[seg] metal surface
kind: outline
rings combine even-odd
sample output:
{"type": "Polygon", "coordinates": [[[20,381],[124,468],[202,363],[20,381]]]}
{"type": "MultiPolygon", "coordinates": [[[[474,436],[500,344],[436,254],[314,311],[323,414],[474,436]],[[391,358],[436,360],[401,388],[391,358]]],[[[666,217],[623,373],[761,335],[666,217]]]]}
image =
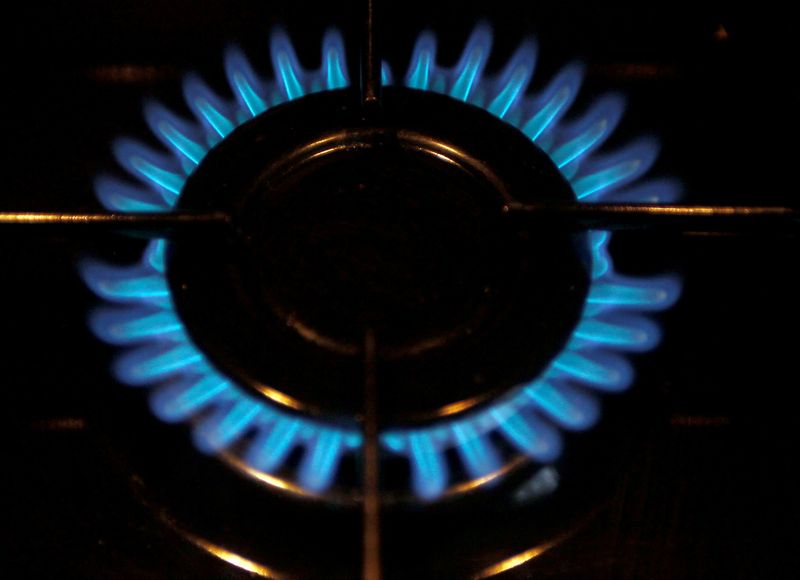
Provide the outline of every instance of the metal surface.
{"type": "Polygon", "coordinates": [[[381,506],[380,481],[380,453],[378,403],[378,382],[376,362],[376,338],[374,332],[368,330],[365,335],[364,354],[364,410],[363,423],[364,445],[363,488],[362,506],[364,521],[363,562],[363,579],[368,580],[381,580],[381,554],[380,514],[381,506]]]}
{"type": "MultiPolygon", "coordinates": [[[[655,231],[675,233],[715,233],[780,235],[800,233],[800,212],[796,208],[777,206],[670,205],[617,203],[508,203],[501,210],[521,229],[544,227],[559,230],[655,231]]],[[[170,237],[199,234],[213,228],[232,225],[230,215],[220,212],[201,213],[179,212],[163,214],[98,214],[22,212],[0,212],[0,233],[32,235],[88,235],[112,233],[151,237],[170,237]]]]}
{"type": "Polygon", "coordinates": [[[375,0],[360,0],[364,7],[364,24],[361,41],[360,80],[360,90],[362,106],[367,110],[374,110],[380,103],[382,87],[381,78],[381,59],[377,44],[379,40],[376,32],[377,20],[377,9],[375,0]]]}
{"type": "Polygon", "coordinates": [[[125,234],[139,237],[162,238],[170,238],[206,234],[210,231],[227,231],[230,225],[229,215],[219,212],[198,213],[194,212],[123,214],[99,213],[54,213],[32,212],[0,212],[0,235],[28,236],[32,235],[47,236],[57,235],[76,236],[91,236],[109,234],[125,234]]]}
{"type": "Polygon", "coordinates": [[[800,212],[795,208],[775,206],[711,206],[592,203],[543,203],[509,204],[503,209],[516,226],[523,229],[535,227],[562,228],[577,230],[591,229],[685,233],[739,233],[773,235],[800,233],[800,212]]]}

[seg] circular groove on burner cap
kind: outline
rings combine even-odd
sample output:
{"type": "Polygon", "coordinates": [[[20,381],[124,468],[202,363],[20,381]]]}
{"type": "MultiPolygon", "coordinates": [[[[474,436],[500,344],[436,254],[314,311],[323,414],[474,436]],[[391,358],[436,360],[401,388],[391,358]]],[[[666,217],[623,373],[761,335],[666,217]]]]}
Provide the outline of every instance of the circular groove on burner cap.
{"type": "Polygon", "coordinates": [[[381,357],[390,358],[417,355],[426,350],[435,349],[478,330],[491,310],[492,296],[514,282],[502,279],[516,273],[513,264],[504,259],[515,240],[499,228],[497,207],[504,201],[484,178],[452,156],[425,147],[421,138],[408,135],[392,139],[370,132],[364,134],[358,147],[338,148],[332,144],[302,160],[248,200],[242,228],[250,233],[248,247],[253,269],[259,273],[263,300],[279,319],[309,341],[342,354],[359,354],[367,329],[380,338],[381,357]]]}
{"type": "Polygon", "coordinates": [[[343,92],[310,96],[271,110],[241,127],[211,152],[189,180],[178,205],[184,210],[226,210],[233,215],[239,234],[230,240],[208,239],[170,247],[168,272],[178,309],[193,339],[219,368],[244,385],[282,405],[308,412],[351,418],[361,412],[363,382],[361,337],[371,328],[377,337],[381,417],[390,425],[466,410],[538,375],[563,345],[580,313],[588,281],[576,237],[565,233],[513,232],[503,222],[501,207],[510,200],[573,200],[572,191],[547,156],[522,135],[481,110],[432,93],[387,89],[382,120],[366,126],[343,92]]]}

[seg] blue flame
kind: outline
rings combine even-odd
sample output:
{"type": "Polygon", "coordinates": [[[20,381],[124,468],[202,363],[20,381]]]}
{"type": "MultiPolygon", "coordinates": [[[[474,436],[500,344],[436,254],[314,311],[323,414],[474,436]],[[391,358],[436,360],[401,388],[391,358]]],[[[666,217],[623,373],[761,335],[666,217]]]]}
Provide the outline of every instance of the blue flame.
{"type": "MultiPolygon", "coordinates": [[[[488,475],[497,469],[497,451],[488,435],[498,433],[521,452],[542,463],[554,460],[561,453],[561,439],[558,428],[583,431],[599,420],[600,412],[596,392],[625,390],[633,380],[633,369],[622,353],[647,351],[660,341],[660,328],[643,313],[670,307],[680,294],[680,282],[674,277],[633,278],[615,274],[608,250],[610,235],[605,232],[589,232],[593,282],[581,318],[565,348],[554,359],[542,375],[485,410],[438,425],[384,432],[383,441],[387,448],[410,459],[414,491],[422,498],[435,498],[444,492],[451,478],[443,454],[449,449],[456,449],[466,472],[474,479],[488,475]]],[[[570,182],[580,201],[612,201],[671,202],[680,194],[678,184],[665,180],[633,185],[654,163],[658,148],[654,139],[642,139],[614,153],[601,156],[594,154],[614,131],[624,111],[624,100],[616,94],[603,97],[572,123],[560,123],[577,94],[584,69],[578,64],[567,65],[540,94],[525,94],[533,75],[537,51],[534,42],[524,42],[496,77],[482,76],[491,45],[491,32],[481,25],[471,35],[457,64],[451,68],[440,67],[435,63],[436,45],[434,36],[427,31],[419,36],[404,81],[409,87],[443,93],[481,107],[518,128],[545,151],[570,182]]]]}
{"type": "MultiPolygon", "coordinates": [[[[175,310],[165,275],[165,240],[153,240],[138,265],[120,268],[86,260],[81,269],[89,288],[111,305],[96,309],[89,322],[101,340],[126,348],[113,367],[117,378],[125,384],[151,388],[150,403],[156,417],[169,422],[193,420],[196,447],[207,453],[235,452],[253,470],[274,473],[284,469],[294,449],[303,453],[295,478],[300,486],[315,493],[326,490],[336,479],[340,458],[361,448],[364,439],[358,429],[287,413],[260,399],[255,399],[215,369],[189,338],[175,310]]],[[[660,328],[646,314],[672,306],[680,292],[679,280],[670,276],[643,278],[616,274],[608,249],[611,236],[606,232],[590,232],[591,284],[581,318],[566,345],[541,375],[481,411],[418,428],[383,431],[380,440],[386,452],[408,458],[413,491],[422,499],[439,497],[452,481],[444,453],[454,448],[468,477],[478,480],[502,468],[501,454],[490,437],[495,433],[536,462],[549,463],[558,458],[562,449],[561,430],[586,430],[601,416],[597,393],[623,391],[633,382],[633,369],[623,354],[650,350],[660,341],[660,328]]],[[[538,93],[528,94],[537,55],[536,43],[525,41],[496,76],[483,75],[491,51],[492,33],[482,24],[471,35],[458,62],[450,69],[436,64],[436,37],[428,31],[419,35],[403,84],[411,88],[438,92],[483,108],[521,130],[551,157],[582,201],[630,201],[668,203],[680,196],[679,184],[669,179],[638,181],[656,159],[657,143],[644,138],[610,154],[596,153],[613,132],[622,115],[625,101],[618,95],[604,96],[571,123],[561,122],[577,95],[584,72],[581,64],[569,64],[538,93]]],[[[98,177],[95,188],[103,205],[114,212],[168,212],[175,204],[186,180],[210,149],[239,125],[278,104],[315,92],[349,86],[343,41],[338,31],[328,31],[322,41],[321,68],[311,72],[302,67],[287,35],[279,30],[270,39],[274,81],[263,80],[236,47],[227,51],[224,66],[234,99],[222,99],[195,76],[186,77],[183,94],[196,120],[184,120],[154,101],[146,104],[145,117],[154,135],[169,150],[169,156],[126,138],[115,143],[117,159],[138,184],[107,176],[98,177]]],[[[391,67],[383,62],[383,83],[394,82],[391,67]]]]}

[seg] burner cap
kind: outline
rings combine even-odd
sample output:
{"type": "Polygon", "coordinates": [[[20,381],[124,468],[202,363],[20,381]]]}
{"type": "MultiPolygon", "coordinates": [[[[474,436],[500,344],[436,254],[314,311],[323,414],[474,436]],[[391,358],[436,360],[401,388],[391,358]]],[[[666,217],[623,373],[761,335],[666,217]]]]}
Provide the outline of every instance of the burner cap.
{"type": "Polygon", "coordinates": [[[383,356],[391,358],[405,357],[441,347],[480,325],[486,314],[486,295],[504,274],[500,254],[504,246],[491,217],[503,201],[488,183],[465,166],[445,158],[419,134],[398,135],[374,129],[356,130],[343,137],[345,146],[325,144],[312,158],[299,159],[249,199],[242,228],[250,234],[249,249],[261,275],[259,285],[264,301],[284,323],[315,344],[343,354],[358,354],[368,328],[379,337],[383,356]]]}
{"type": "Polygon", "coordinates": [[[351,418],[361,413],[363,343],[368,330],[377,338],[381,416],[388,425],[464,411],[538,375],[563,345],[578,318],[588,283],[580,236],[564,233],[515,232],[504,221],[502,207],[510,201],[574,200],[571,189],[551,161],[524,136],[482,110],[432,93],[388,88],[379,119],[366,120],[348,92],[334,92],[310,96],[273,109],[238,129],[209,154],[187,183],[178,206],[184,210],[223,210],[232,213],[237,236],[172,245],[169,255],[169,275],[177,306],[193,339],[224,373],[280,404],[308,412],[351,418]]]}

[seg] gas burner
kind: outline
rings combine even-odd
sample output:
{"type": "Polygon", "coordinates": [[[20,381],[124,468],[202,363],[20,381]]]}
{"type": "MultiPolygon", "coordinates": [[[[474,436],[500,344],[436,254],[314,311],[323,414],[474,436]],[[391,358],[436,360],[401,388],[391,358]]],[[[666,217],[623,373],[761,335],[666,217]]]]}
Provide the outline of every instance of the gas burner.
{"type": "MultiPolygon", "coordinates": [[[[360,119],[345,118],[359,107],[354,45],[364,31],[341,4],[207,2],[197,11],[185,3],[76,3],[66,11],[33,3],[3,40],[9,42],[8,140],[0,231],[7,344],[2,357],[11,456],[5,462],[12,516],[6,520],[11,576],[127,577],[416,578],[779,577],[791,568],[797,480],[793,407],[780,404],[796,353],[780,330],[797,327],[797,208],[787,172],[795,152],[782,144],[795,106],[790,88],[791,20],[732,6],[633,4],[385,3],[387,27],[378,16],[377,50],[393,67],[373,58],[369,79],[388,79],[360,119]],[[630,276],[679,271],[686,291],[670,313],[627,312],[663,324],[660,348],[642,356],[614,350],[636,367],[635,388],[614,396],[575,380],[573,394],[594,397],[580,409],[595,427],[568,428],[528,397],[546,392],[530,384],[553,362],[518,359],[532,368],[518,385],[499,370],[479,383],[451,381],[391,406],[393,369],[480,341],[517,287],[500,274],[516,271],[526,243],[532,260],[550,246],[575,268],[561,279],[542,274],[544,285],[574,282],[573,303],[564,305],[564,333],[542,331],[534,346],[558,358],[579,326],[584,339],[598,336],[581,318],[587,297],[598,288],[590,269],[609,252],[616,272],[630,276]],[[599,96],[610,128],[624,109],[619,96],[600,96],[606,86],[627,93],[624,117],[601,147],[608,152],[651,128],[665,141],[651,174],[680,175],[694,205],[626,202],[620,193],[650,183],[656,192],[678,192],[673,182],[630,182],[599,203],[576,199],[576,176],[565,176],[553,160],[560,143],[523,136],[524,102],[575,93],[582,76],[581,91],[557,123],[562,131],[599,96]],[[300,156],[285,177],[305,190],[228,188],[204,207],[202,190],[214,197],[212,162],[219,155],[217,178],[225,182],[246,165],[246,136],[293,126],[313,134],[302,118],[317,110],[325,123],[317,131],[384,131],[391,122],[430,136],[473,159],[484,146],[490,172],[516,184],[526,152],[566,191],[515,190],[508,200],[470,162],[442,163],[427,146],[417,155],[359,138],[353,150],[329,154],[330,165],[300,156]],[[191,313],[222,293],[198,285],[204,275],[230,290],[235,275],[245,279],[229,307],[251,299],[258,320],[231,315],[247,337],[257,324],[292,338],[275,346],[298,349],[278,360],[288,368],[302,357],[310,378],[324,361],[346,360],[353,370],[351,387],[320,371],[320,382],[273,378],[252,343],[235,349],[215,333],[219,309],[191,313]],[[198,377],[187,370],[128,389],[108,373],[110,359],[121,377],[133,351],[182,345],[214,372],[198,377]],[[110,167],[107,142],[118,134],[133,135],[149,147],[120,143],[118,154],[140,153],[136,165],[155,176],[163,158],[174,164],[176,178],[154,187],[146,177],[102,176],[99,188],[130,208],[102,210],[89,185],[99,167],[110,167]],[[87,253],[106,263],[104,290],[165,291],[166,301],[106,300],[117,321],[91,320],[118,345],[99,340],[86,326],[86,312],[98,302],[74,268],[87,253]],[[490,57],[465,101],[450,96],[465,41],[481,17],[497,28],[490,57]],[[498,80],[521,38],[534,30],[542,48],[530,85],[503,114],[498,80]],[[287,22],[299,61],[315,71],[292,73],[305,95],[289,100],[270,64],[268,27],[287,22]],[[507,436],[517,416],[538,418],[556,458],[524,452],[507,436]],[[161,421],[182,382],[212,398],[214,381],[231,399],[214,399],[161,421]],[[242,434],[230,415],[231,443],[224,445],[225,404],[251,400],[258,416],[242,434]],[[244,91],[229,91],[218,48],[233,38],[253,57],[251,68],[236,50],[225,62],[244,91]],[[198,103],[185,103],[178,74],[189,66],[205,79],[188,82],[198,103]],[[338,439],[346,441],[331,470],[310,469],[309,450],[324,463],[338,439]],[[325,24],[342,26],[347,43],[325,35],[328,59],[318,59],[325,24]],[[401,196],[391,180],[405,169],[420,189],[401,196]],[[471,408],[432,418],[449,401],[474,403],[471,408]],[[143,93],[164,104],[146,108],[154,138],[140,114],[143,93]],[[351,197],[331,186],[326,172],[354,185],[351,197]],[[558,65],[575,54],[589,63],[559,72],[558,65]],[[408,454],[426,459],[416,483],[408,454]],[[287,437],[260,420],[269,409],[287,437]],[[412,98],[412,106],[381,115],[381,109],[412,98]],[[436,29],[438,48],[431,33],[414,49],[418,30],[436,29]],[[305,408],[296,410],[268,394],[289,396],[305,408]],[[484,297],[475,291],[484,278],[497,290],[484,297]],[[336,297],[343,309],[326,308],[319,295],[336,297]],[[362,239],[388,259],[377,264],[362,239]],[[427,302],[413,303],[418,279],[427,302]],[[263,425],[261,460],[253,439],[263,425]],[[348,275],[339,279],[326,266],[331,262],[348,275]],[[473,121],[447,124],[462,111],[473,121]],[[228,256],[231,268],[209,272],[228,256]],[[486,300],[486,317],[471,307],[486,300]],[[409,357],[408,345],[428,346],[409,357]],[[268,205],[285,219],[262,213],[268,205]],[[428,333],[446,340],[426,344],[428,333]]],[[[281,159],[298,152],[298,144],[286,138],[281,159]]],[[[499,338],[524,351],[513,332],[499,338]]]]}
{"type": "Polygon", "coordinates": [[[534,197],[529,191],[542,192],[540,198],[571,200],[569,186],[545,156],[520,134],[481,111],[432,93],[386,88],[379,121],[363,121],[361,106],[348,91],[313,95],[273,109],[240,128],[210,154],[186,184],[178,208],[187,211],[223,210],[235,223],[237,239],[225,245],[210,237],[173,250],[169,269],[177,307],[196,342],[219,367],[276,404],[321,416],[353,418],[363,411],[362,383],[365,332],[376,334],[381,381],[380,415],[387,426],[434,418],[469,409],[539,373],[563,345],[579,315],[588,280],[571,235],[544,233],[522,237],[504,224],[503,206],[534,197]]]}
{"type": "Polygon", "coordinates": [[[646,138],[607,155],[596,153],[622,116],[621,98],[606,96],[571,123],[561,122],[581,84],[581,67],[568,65],[539,94],[526,95],[536,59],[536,44],[525,41],[497,76],[483,76],[492,43],[488,28],[478,26],[452,69],[436,65],[434,36],[421,34],[401,86],[393,86],[390,66],[382,65],[384,92],[379,113],[367,115],[349,85],[341,36],[333,31],[324,37],[321,68],[304,71],[284,33],[271,37],[275,81],[262,81],[239,51],[229,51],[225,67],[236,102],[225,101],[194,76],[185,81],[185,98],[197,121],[190,122],[156,104],[147,105],[146,120],[169,154],[127,139],[115,146],[116,157],[140,185],[104,177],[98,181],[98,196],[108,209],[125,212],[224,211],[234,232],[192,240],[191,244],[153,240],[139,265],[125,268],[87,261],[82,273],[94,292],[115,306],[97,310],[91,324],[101,339],[126,346],[114,369],[122,383],[150,387],[153,412],[164,421],[192,421],[195,444],[258,480],[301,494],[360,501],[358,473],[362,444],[364,337],[375,339],[381,450],[386,498],[412,494],[426,501],[480,489],[524,465],[546,466],[561,456],[561,430],[586,430],[600,417],[596,393],[627,389],[634,374],[623,353],[648,350],[659,342],[658,326],[644,313],[669,307],[680,288],[674,277],[636,278],[615,274],[608,250],[610,235],[512,227],[506,216],[508,209],[529,202],[671,202],[678,188],[671,180],[638,181],[656,159],[656,145],[646,138]]]}

